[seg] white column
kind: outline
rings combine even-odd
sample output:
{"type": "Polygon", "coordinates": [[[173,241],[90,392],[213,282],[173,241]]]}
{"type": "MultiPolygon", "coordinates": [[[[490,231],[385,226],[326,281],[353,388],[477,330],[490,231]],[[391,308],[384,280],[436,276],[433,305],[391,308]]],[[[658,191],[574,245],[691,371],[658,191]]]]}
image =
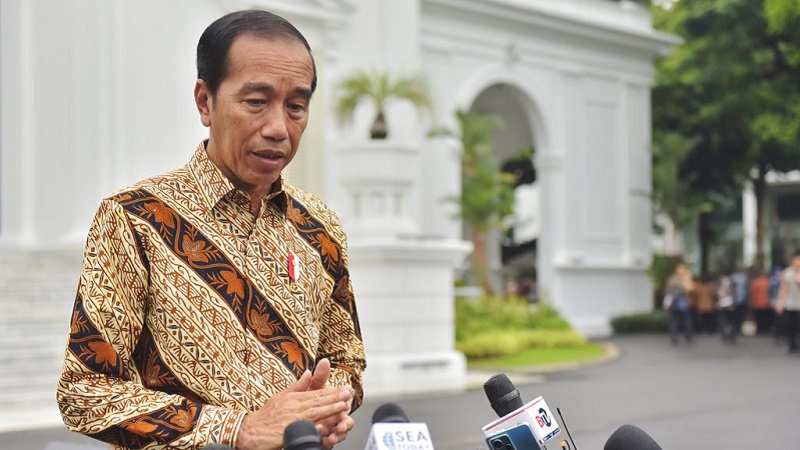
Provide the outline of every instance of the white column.
{"type": "Polygon", "coordinates": [[[31,144],[31,123],[33,112],[30,100],[32,88],[32,35],[31,18],[33,3],[19,0],[9,0],[0,3],[0,27],[3,33],[0,45],[0,172],[0,244],[4,246],[29,246],[33,244],[34,238],[32,222],[34,204],[33,193],[28,184],[33,172],[31,144]]]}
{"type": "Polygon", "coordinates": [[[453,281],[454,267],[469,250],[469,244],[452,241],[413,241],[361,240],[355,239],[350,244],[349,253],[351,269],[367,356],[368,367],[364,375],[365,394],[369,396],[417,392],[458,391],[466,389],[466,362],[463,354],[455,350],[455,327],[453,281]]]}
{"type": "Polygon", "coordinates": [[[746,181],[742,193],[742,219],[743,241],[743,261],[745,265],[749,265],[755,262],[755,258],[757,251],[756,221],[757,215],[757,200],[754,191],[753,185],[750,181],[746,181]]]}

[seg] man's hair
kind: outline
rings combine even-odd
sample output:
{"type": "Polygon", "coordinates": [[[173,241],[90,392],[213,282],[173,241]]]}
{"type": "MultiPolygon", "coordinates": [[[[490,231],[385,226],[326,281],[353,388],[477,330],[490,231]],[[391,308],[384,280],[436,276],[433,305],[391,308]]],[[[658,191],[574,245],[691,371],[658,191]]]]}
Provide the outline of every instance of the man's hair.
{"type": "Polygon", "coordinates": [[[204,80],[212,96],[215,95],[223,79],[227,76],[228,54],[233,41],[238,37],[244,34],[251,34],[265,39],[286,38],[295,40],[303,44],[308,50],[312,63],[313,72],[311,88],[312,94],[316,88],[317,80],[316,68],[309,44],[303,35],[287,20],[271,12],[260,10],[245,10],[230,13],[218,19],[208,26],[200,37],[197,48],[197,78],[204,80]]]}

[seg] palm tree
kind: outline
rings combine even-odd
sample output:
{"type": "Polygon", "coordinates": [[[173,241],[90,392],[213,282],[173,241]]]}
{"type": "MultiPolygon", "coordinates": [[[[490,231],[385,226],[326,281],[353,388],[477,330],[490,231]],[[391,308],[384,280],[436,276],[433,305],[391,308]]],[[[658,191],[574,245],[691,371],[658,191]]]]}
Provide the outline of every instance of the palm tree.
{"type": "Polygon", "coordinates": [[[387,72],[376,72],[358,71],[341,82],[339,86],[340,94],[335,107],[336,114],[341,122],[351,122],[356,108],[362,100],[371,100],[376,106],[376,115],[369,133],[373,139],[385,139],[388,134],[388,129],[385,116],[385,109],[389,101],[393,99],[400,99],[410,101],[419,112],[430,111],[431,105],[425,77],[421,74],[393,79],[387,72]]]}

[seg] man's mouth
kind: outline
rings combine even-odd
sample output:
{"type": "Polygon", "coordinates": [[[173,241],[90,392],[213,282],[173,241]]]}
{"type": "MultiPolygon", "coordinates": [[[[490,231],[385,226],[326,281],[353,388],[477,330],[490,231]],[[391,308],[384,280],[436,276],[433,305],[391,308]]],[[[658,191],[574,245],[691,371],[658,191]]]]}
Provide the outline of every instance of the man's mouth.
{"type": "Polygon", "coordinates": [[[253,153],[254,155],[260,158],[269,160],[276,161],[280,160],[284,158],[284,154],[282,152],[272,151],[258,151],[253,153]]]}

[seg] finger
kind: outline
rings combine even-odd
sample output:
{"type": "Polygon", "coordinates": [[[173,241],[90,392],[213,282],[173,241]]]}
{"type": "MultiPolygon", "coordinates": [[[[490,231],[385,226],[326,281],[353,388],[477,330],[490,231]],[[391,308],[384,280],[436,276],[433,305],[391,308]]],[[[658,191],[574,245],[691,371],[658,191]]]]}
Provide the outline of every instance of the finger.
{"type": "Polygon", "coordinates": [[[307,418],[315,423],[319,423],[340,413],[347,410],[347,402],[339,400],[334,403],[328,403],[324,401],[321,401],[321,405],[307,409],[307,418]]]}
{"type": "Polygon", "coordinates": [[[317,433],[322,437],[329,435],[331,431],[332,430],[322,423],[317,423],[315,426],[317,433]]]}
{"type": "Polygon", "coordinates": [[[323,438],[323,445],[324,447],[329,449],[334,447],[337,443],[341,442],[342,438],[341,440],[337,435],[333,434],[323,438]]]}
{"type": "Polygon", "coordinates": [[[307,391],[311,383],[312,375],[310,371],[306,370],[296,382],[289,386],[285,391],[292,392],[302,392],[307,391]]]}
{"type": "Polygon", "coordinates": [[[332,447],[339,443],[343,442],[347,438],[347,433],[341,433],[337,434],[335,433],[330,435],[323,438],[323,445],[328,445],[332,447]]]}
{"type": "Polygon", "coordinates": [[[348,425],[341,423],[348,419],[347,411],[344,411],[337,414],[319,421],[316,425],[317,430],[322,437],[332,434],[340,434],[349,431],[348,425]]]}
{"type": "Polygon", "coordinates": [[[331,370],[331,366],[330,362],[328,358],[324,358],[317,362],[313,375],[310,388],[312,390],[321,389],[326,385],[330,375],[331,370]]]}
{"type": "Polygon", "coordinates": [[[320,436],[324,437],[336,431],[339,424],[339,420],[338,416],[332,416],[316,423],[316,429],[320,436]]]}
{"type": "Polygon", "coordinates": [[[298,403],[298,411],[304,411],[313,412],[314,414],[306,414],[308,418],[316,423],[342,411],[349,411],[349,398],[351,390],[348,385],[336,388],[330,387],[316,390],[292,394],[298,403]]]}
{"type": "Polygon", "coordinates": [[[326,403],[332,403],[340,401],[349,402],[350,397],[352,390],[349,386],[334,387],[329,387],[306,392],[304,396],[315,404],[311,406],[320,406],[326,403]]]}
{"type": "Polygon", "coordinates": [[[354,419],[345,413],[343,418],[338,422],[336,430],[340,435],[345,435],[353,428],[354,424],[354,419]]]}

